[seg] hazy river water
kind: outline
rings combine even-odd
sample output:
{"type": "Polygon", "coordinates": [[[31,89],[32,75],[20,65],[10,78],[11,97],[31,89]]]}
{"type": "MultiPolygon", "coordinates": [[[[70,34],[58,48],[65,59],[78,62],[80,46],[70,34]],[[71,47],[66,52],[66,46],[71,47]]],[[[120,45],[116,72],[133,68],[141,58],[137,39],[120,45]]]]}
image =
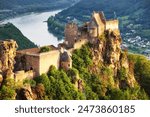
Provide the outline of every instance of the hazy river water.
{"type": "Polygon", "coordinates": [[[21,16],[14,18],[9,19],[4,21],[6,24],[6,22],[10,22],[14,24],[24,35],[25,36],[33,42],[39,46],[48,45],[54,44],[56,47],[59,42],[55,36],[52,35],[54,34],[49,33],[48,30],[47,23],[43,21],[47,21],[47,19],[51,16],[53,16],[62,10],[56,10],[58,11],[54,11],[39,13],[33,13],[21,16]]]}

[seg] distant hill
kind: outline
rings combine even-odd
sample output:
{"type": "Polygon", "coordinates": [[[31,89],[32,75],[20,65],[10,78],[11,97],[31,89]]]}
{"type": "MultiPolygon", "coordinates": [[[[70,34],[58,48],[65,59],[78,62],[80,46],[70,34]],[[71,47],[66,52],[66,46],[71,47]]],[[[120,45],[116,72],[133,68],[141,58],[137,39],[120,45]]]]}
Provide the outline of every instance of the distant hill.
{"type": "Polygon", "coordinates": [[[79,0],[0,0],[0,20],[7,18],[11,16],[15,17],[14,16],[16,15],[28,12],[38,12],[40,11],[51,10],[65,8],[70,6],[79,0]]]}
{"type": "Polygon", "coordinates": [[[38,47],[36,45],[23,35],[19,29],[16,29],[18,28],[13,25],[14,24],[9,23],[8,24],[2,25],[0,25],[0,40],[10,39],[14,39],[17,43],[19,47],[18,49],[25,49],[29,48],[38,47]]]}
{"type": "Polygon", "coordinates": [[[52,0],[13,0],[13,3],[12,0],[0,0],[0,9],[14,9],[15,7],[18,8],[21,6],[35,5],[39,6],[40,5],[47,5],[47,6],[51,4],[57,4],[55,3],[60,4],[60,3],[63,4],[73,4],[70,2],[74,2],[78,0],[54,0],[56,1],[52,0]]]}
{"type": "Polygon", "coordinates": [[[48,21],[50,22],[48,23],[50,32],[52,32],[57,36],[62,39],[63,33],[64,25],[68,22],[72,21],[80,23],[91,20],[90,19],[91,13],[94,11],[104,11],[105,15],[107,19],[118,18],[120,21],[120,27],[122,34],[124,42],[124,43],[128,45],[130,50],[140,53],[144,50],[146,49],[150,49],[150,45],[145,45],[150,42],[150,28],[149,30],[150,24],[150,14],[148,13],[150,10],[150,1],[148,0],[87,0],[81,0],[80,2],[73,6],[61,12],[54,17],[50,17],[48,21]],[[136,41],[138,38],[143,40],[138,40],[138,44],[136,41]]]}

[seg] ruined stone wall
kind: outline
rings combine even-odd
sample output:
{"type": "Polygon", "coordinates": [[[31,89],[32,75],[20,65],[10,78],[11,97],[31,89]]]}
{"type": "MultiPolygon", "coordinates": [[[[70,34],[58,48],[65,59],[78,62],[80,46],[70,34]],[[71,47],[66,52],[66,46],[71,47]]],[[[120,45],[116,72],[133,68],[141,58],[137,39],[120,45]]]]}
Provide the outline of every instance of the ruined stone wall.
{"type": "Polygon", "coordinates": [[[67,50],[68,52],[72,54],[74,50],[74,48],[71,48],[67,50]]]}
{"type": "Polygon", "coordinates": [[[93,16],[95,19],[98,25],[98,36],[102,35],[104,33],[105,29],[105,22],[103,18],[104,17],[102,13],[98,12],[100,13],[94,13],[93,16]]]}
{"type": "Polygon", "coordinates": [[[98,28],[98,36],[100,36],[104,33],[105,27],[105,26],[101,21],[101,24],[98,28]]]}
{"type": "Polygon", "coordinates": [[[51,65],[55,66],[58,70],[60,62],[60,54],[59,50],[54,50],[49,52],[43,53],[40,54],[40,58],[39,65],[40,63],[39,69],[40,67],[39,71],[39,75],[41,75],[43,73],[47,73],[51,65]]]}
{"type": "Polygon", "coordinates": [[[74,49],[79,49],[83,46],[81,45],[85,45],[88,41],[87,39],[82,39],[82,38],[78,40],[74,45],[74,49]]]}
{"type": "Polygon", "coordinates": [[[80,39],[76,42],[75,43],[73,47],[68,49],[67,51],[72,54],[75,49],[79,49],[84,45],[87,43],[88,43],[89,40],[88,39],[84,39],[82,38],[80,39]]]}
{"type": "Polygon", "coordinates": [[[27,79],[25,78],[29,79],[33,79],[35,76],[35,72],[34,74],[33,70],[27,71],[26,73],[23,69],[22,71],[17,71],[14,75],[15,82],[23,82],[23,80],[27,79]]]}
{"type": "Polygon", "coordinates": [[[65,32],[64,30],[65,36],[65,41],[67,42],[68,46],[72,47],[75,42],[76,38],[77,40],[78,32],[78,26],[74,23],[68,23],[65,28],[65,32]]]}
{"type": "Polygon", "coordinates": [[[118,30],[119,28],[119,21],[117,20],[108,20],[110,21],[106,21],[106,30],[118,30]]]}
{"type": "MultiPolygon", "coordinates": [[[[18,69],[14,70],[16,71],[27,70],[25,71],[33,70],[35,73],[35,77],[36,77],[42,74],[43,73],[47,73],[49,69],[50,66],[52,65],[56,67],[58,70],[59,66],[60,54],[59,50],[53,50],[49,52],[47,52],[34,54],[26,53],[19,53],[18,51],[17,56],[17,60],[16,58],[17,62],[16,67],[18,69]]],[[[17,74],[19,78],[21,76],[19,75],[25,76],[21,74],[18,74],[17,74]]]]}
{"type": "Polygon", "coordinates": [[[93,20],[89,25],[88,30],[90,37],[97,37],[98,35],[98,28],[93,20]]]}
{"type": "Polygon", "coordinates": [[[35,76],[39,76],[40,74],[39,75],[40,67],[40,59],[39,55],[30,54],[26,54],[25,56],[26,62],[26,68],[29,70],[34,70],[35,72],[35,76]]]}
{"type": "Polygon", "coordinates": [[[97,37],[98,35],[98,28],[96,27],[92,29],[91,28],[90,33],[91,37],[97,37]]]}
{"type": "Polygon", "coordinates": [[[25,72],[26,78],[31,79],[33,79],[35,76],[35,72],[32,70],[25,72]]]}

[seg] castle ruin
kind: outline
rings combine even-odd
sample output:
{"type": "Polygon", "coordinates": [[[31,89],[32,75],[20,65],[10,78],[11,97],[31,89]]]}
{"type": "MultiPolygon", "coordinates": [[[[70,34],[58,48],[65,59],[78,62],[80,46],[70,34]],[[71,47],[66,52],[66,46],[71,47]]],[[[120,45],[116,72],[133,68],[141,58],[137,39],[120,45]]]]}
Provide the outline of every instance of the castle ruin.
{"type": "Polygon", "coordinates": [[[65,28],[65,41],[66,47],[71,48],[71,47],[75,49],[78,49],[79,46],[79,48],[88,41],[90,41],[91,42],[96,40],[96,38],[100,37],[105,31],[109,30],[114,32],[118,35],[120,35],[119,28],[119,20],[115,19],[111,20],[106,20],[106,19],[103,12],[96,12],[94,11],[93,13],[90,21],[85,23],[83,26],[79,27],[78,28],[77,24],[73,23],[68,23],[65,28]]]}
{"type": "Polygon", "coordinates": [[[72,64],[71,53],[76,49],[80,49],[85,43],[89,42],[93,43],[98,38],[107,30],[111,30],[115,32],[117,34],[119,34],[119,27],[118,29],[119,22],[117,19],[113,20],[109,20],[107,21],[103,13],[104,12],[93,12],[92,16],[90,21],[85,23],[83,26],[79,27],[74,23],[68,23],[65,28],[65,38],[64,42],[59,44],[58,47],[51,46],[47,46],[50,48],[50,51],[40,53],[40,48],[34,48],[22,50],[18,50],[16,53],[15,61],[16,60],[14,72],[14,77],[16,81],[21,81],[26,78],[33,78],[38,76],[44,73],[47,73],[51,65],[55,66],[57,69],[61,68],[67,71],[68,69],[72,68],[72,64]]]}

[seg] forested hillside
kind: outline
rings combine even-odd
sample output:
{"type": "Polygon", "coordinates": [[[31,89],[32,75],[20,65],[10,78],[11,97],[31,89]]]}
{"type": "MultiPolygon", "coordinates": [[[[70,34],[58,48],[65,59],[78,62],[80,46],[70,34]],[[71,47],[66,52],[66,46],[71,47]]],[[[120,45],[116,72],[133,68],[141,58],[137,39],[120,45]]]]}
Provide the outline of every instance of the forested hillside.
{"type": "Polygon", "coordinates": [[[150,24],[150,14],[148,13],[150,10],[150,1],[148,0],[93,0],[87,0],[83,0],[81,1],[75,5],[61,12],[54,17],[51,17],[48,19],[49,31],[54,33],[54,34],[60,38],[63,38],[63,34],[64,26],[67,22],[73,21],[78,23],[81,24],[82,22],[89,21],[90,19],[91,13],[94,11],[104,11],[106,18],[109,19],[118,18],[120,22],[120,27],[122,35],[124,41],[124,45],[128,46],[129,50],[132,50],[132,52],[142,53],[145,49],[150,49],[150,28],[149,30],[150,24]]]}
{"type": "Polygon", "coordinates": [[[37,46],[23,35],[19,29],[16,29],[18,28],[13,25],[14,24],[9,23],[8,24],[2,25],[0,25],[0,40],[11,39],[15,40],[17,43],[19,47],[18,49],[25,49],[30,48],[37,47],[37,46]]]}
{"type": "Polygon", "coordinates": [[[5,19],[11,16],[12,17],[13,17],[20,14],[30,12],[38,12],[48,10],[52,10],[65,8],[70,6],[78,0],[0,0],[0,20],[5,19]]]}
{"type": "Polygon", "coordinates": [[[18,8],[21,6],[25,6],[30,5],[32,6],[33,5],[37,6],[35,5],[40,5],[53,4],[57,4],[55,3],[61,4],[59,3],[64,4],[73,4],[70,2],[74,2],[78,0],[54,0],[56,1],[50,0],[12,0],[14,1],[10,0],[0,0],[0,9],[14,9],[15,7],[18,8]]]}
{"type": "MultiPolygon", "coordinates": [[[[34,98],[32,99],[45,100],[136,100],[140,100],[149,99],[150,95],[149,87],[150,79],[150,61],[148,61],[145,57],[138,55],[129,54],[129,59],[131,65],[132,63],[132,68],[129,69],[135,73],[135,77],[138,84],[134,87],[127,86],[124,88],[119,88],[114,85],[114,79],[117,79],[121,81],[125,76],[125,72],[120,70],[120,74],[121,75],[116,78],[113,77],[112,70],[107,67],[106,65],[102,66],[99,66],[100,74],[93,72],[91,72],[89,68],[93,63],[91,57],[90,49],[87,45],[85,46],[79,50],[75,51],[73,55],[73,68],[66,72],[63,70],[57,70],[55,67],[51,66],[49,71],[48,74],[44,74],[33,80],[25,80],[24,82],[24,86],[28,86],[27,85],[31,86],[34,95],[38,95],[34,98]],[[81,78],[83,86],[82,84],[83,89],[82,90],[78,90],[76,86],[76,82],[81,78]]],[[[22,93],[18,93],[17,99],[27,99],[23,93],[24,90],[16,85],[18,84],[14,85],[14,81],[7,79],[3,85],[3,86],[0,91],[0,99],[14,99],[13,95],[16,95],[16,91],[18,92],[22,92],[22,93]],[[12,85],[7,85],[10,84],[12,85]]]]}

